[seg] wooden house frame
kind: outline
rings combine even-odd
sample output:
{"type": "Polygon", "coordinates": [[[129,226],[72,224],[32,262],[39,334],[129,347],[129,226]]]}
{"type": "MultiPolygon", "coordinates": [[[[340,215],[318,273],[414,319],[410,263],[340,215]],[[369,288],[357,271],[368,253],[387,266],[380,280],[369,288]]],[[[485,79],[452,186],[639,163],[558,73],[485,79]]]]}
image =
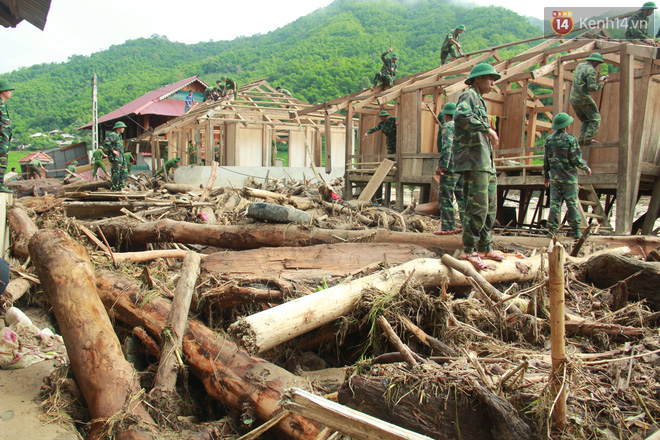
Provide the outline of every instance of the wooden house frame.
{"type": "Polygon", "coordinates": [[[305,116],[299,116],[299,112],[309,107],[308,103],[276,91],[264,78],[241,86],[235,99],[205,102],[195,107],[187,113],[156,128],[148,138],[152,145],[152,158],[159,165],[163,150],[159,147],[165,140],[168,146],[167,158],[181,157],[183,165],[190,164],[188,150],[189,142],[193,141],[196,158],[213,158],[222,166],[245,166],[268,167],[274,165],[275,149],[276,142],[285,140],[288,144],[288,167],[305,167],[311,164],[322,166],[322,154],[325,154],[325,166],[327,173],[334,167],[342,170],[346,161],[345,133],[354,131],[353,123],[347,130],[345,118],[320,112],[305,112],[305,116]],[[321,148],[325,141],[325,151],[321,148]]]}
{"type": "MultiPolygon", "coordinates": [[[[574,68],[592,52],[601,53],[608,65],[617,67],[602,90],[592,95],[600,108],[602,122],[597,138],[600,142],[582,150],[593,171],[591,176],[579,175],[584,224],[594,218],[604,226],[608,226],[613,203],[617,199],[616,232],[626,233],[632,230],[636,202],[641,194],[653,194],[644,230],[647,233],[655,220],[660,201],[660,62],[657,58],[657,48],[606,39],[606,31],[591,30],[575,39],[546,39],[510,59],[502,59],[497,49],[536,40],[531,39],[479,51],[425,72],[399,79],[388,89],[365,90],[303,110],[300,114],[322,110],[331,113],[344,109],[347,119],[359,116],[358,145],[354,148],[352,133],[346,133],[346,198],[352,198],[353,186],[363,186],[371,179],[378,164],[385,158],[395,160],[395,166],[385,179],[385,200],[389,201],[391,183],[395,184],[397,208],[403,208],[403,185],[421,186],[422,202],[428,200],[438,159],[437,146],[438,125],[431,110],[441,109],[445,102],[455,102],[467,86],[463,83],[473,66],[481,62],[490,62],[502,76],[491,93],[484,96],[489,114],[497,117],[500,141],[494,152],[498,178],[498,216],[510,190],[520,190],[518,224],[525,224],[532,196],[537,192],[538,202],[529,226],[542,219],[545,191],[542,174],[543,145],[536,145],[536,140],[551,129],[552,116],[560,111],[575,115],[569,100],[574,68]],[[378,114],[383,108],[398,119],[396,155],[386,155],[384,135],[373,135],[362,140],[364,132],[378,123],[378,114]],[[546,92],[536,94],[540,85],[546,92]]],[[[577,136],[581,124],[577,117],[568,131],[577,136]]]]}

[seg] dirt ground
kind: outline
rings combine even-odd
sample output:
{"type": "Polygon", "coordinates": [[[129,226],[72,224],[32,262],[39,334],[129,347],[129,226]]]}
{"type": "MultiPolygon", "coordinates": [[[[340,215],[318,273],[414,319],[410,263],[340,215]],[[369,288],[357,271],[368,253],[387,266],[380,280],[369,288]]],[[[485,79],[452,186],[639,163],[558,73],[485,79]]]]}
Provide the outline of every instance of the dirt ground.
{"type": "MultiPolygon", "coordinates": [[[[72,428],[69,430],[65,427],[57,423],[45,423],[41,418],[40,404],[41,402],[40,391],[43,384],[43,379],[51,374],[55,369],[55,360],[46,360],[32,365],[26,368],[13,370],[0,370],[0,440],[19,440],[28,439],[51,440],[75,440],[80,438],[72,428]]],[[[43,311],[39,309],[23,310],[39,328],[50,326],[43,311]]]]}

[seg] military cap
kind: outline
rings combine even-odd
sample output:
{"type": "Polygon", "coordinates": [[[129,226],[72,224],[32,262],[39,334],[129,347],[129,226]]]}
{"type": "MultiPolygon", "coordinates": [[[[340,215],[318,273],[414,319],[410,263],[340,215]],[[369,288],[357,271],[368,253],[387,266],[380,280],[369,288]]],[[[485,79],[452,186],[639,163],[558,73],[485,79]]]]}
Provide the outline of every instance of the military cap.
{"type": "Polygon", "coordinates": [[[9,81],[5,80],[0,80],[0,92],[5,91],[11,90],[15,90],[15,88],[11,85],[9,81]]]}
{"type": "Polygon", "coordinates": [[[391,58],[396,59],[398,59],[399,58],[397,54],[396,53],[392,53],[391,58]]]}
{"type": "Polygon", "coordinates": [[[657,7],[655,3],[651,1],[645,3],[644,4],[641,8],[641,10],[652,9],[657,9],[657,7]]]}
{"type": "Polygon", "coordinates": [[[388,112],[385,110],[381,110],[381,113],[380,111],[379,117],[388,116],[390,116],[388,112]]]}
{"type": "Polygon", "coordinates": [[[473,67],[468,78],[464,82],[465,84],[470,85],[474,82],[474,78],[481,76],[491,75],[497,77],[495,78],[500,80],[501,76],[495,69],[492,65],[485,63],[481,63],[473,67]]]}
{"type": "Polygon", "coordinates": [[[455,29],[464,31],[466,30],[465,25],[462,24],[460,25],[455,29]]]}
{"type": "Polygon", "coordinates": [[[181,158],[177,157],[176,156],[173,160],[177,162],[181,161],[181,158]]]}
{"type": "Polygon", "coordinates": [[[599,53],[592,53],[587,59],[586,57],[586,61],[595,61],[600,63],[604,63],[604,61],[602,55],[599,53]]]}
{"type": "Polygon", "coordinates": [[[456,108],[456,104],[452,102],[447,102],[443,107],[440,113],[440,114],[449,115],[453,115],[455,112],[456,108]]]}
{"type": "Polygon", "coordinates": [[[120,121],[117,121],[113,127],[113,129],[122,128],[127,128],[127,126],[124,122],[120,121]]]}
{"type": "Polygon", "coordinates": [[[78,165],[78,161],[74,160],[74,161],[70,163],[73,165],[78,165]]]}
{"type": "Polygon", "coordinates": [[[566,127],[571,124],[574,120],[574,118],[565,113],[561,112],[563,113],[559,113],[553,118],[552,129],[555,130],[561,129],[566,127]]]}

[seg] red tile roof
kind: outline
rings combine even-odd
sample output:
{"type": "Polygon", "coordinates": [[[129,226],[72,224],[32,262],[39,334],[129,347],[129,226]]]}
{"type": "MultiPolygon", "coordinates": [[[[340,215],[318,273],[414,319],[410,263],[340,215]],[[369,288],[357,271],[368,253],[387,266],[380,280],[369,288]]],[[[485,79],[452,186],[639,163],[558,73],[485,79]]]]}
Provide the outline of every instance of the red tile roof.
{"type": "Polygon", "coordinates": [[[19,163],[28,163],[34,159],[38,159],[42,161],[42,162],[46,162],[50,163],[53,162],[52,158],[46,154],[41,152],[33,152],[35,153],[30,153],[25,156],[19,160],[19,163]]]}

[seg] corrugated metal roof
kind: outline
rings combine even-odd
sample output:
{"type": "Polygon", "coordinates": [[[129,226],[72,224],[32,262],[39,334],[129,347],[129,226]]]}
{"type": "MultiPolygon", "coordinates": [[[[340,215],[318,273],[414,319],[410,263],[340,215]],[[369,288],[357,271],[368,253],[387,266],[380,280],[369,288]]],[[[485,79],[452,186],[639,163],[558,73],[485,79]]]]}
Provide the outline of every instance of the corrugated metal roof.
{"type": "MultiPolygon", "coordinates": [[[[99,124],[110,121],[122,118],[132,114],[161,114],[167,116],[182,116],[185,112],[185,102],[177,100],[162,101],[182,88],[196,81],[205,87],[209,87],[197,76],[193,76],[182,80],[175,83],[164,86],[158,89],[145,94],[117,109],[99,118],[99,124]],[[166,111],[166,113],[161,113],[155,109],[166,111]],[[170,105],[170,103],[176,103],[176,105],[170,105]],[[161,107],[160,104],[168,104],[161,107]]],[[[87,129],[91,128],[91,122],[78,128],[81,129],[87,129]]]]}
{"type": "Polygon", "coordinates": [[[51,0],[0,0],[0,24],[6,27],[14,27],[23,20],[25,20],[41,30],[45,28],[47,16],[50,8],[51,0]]]}

